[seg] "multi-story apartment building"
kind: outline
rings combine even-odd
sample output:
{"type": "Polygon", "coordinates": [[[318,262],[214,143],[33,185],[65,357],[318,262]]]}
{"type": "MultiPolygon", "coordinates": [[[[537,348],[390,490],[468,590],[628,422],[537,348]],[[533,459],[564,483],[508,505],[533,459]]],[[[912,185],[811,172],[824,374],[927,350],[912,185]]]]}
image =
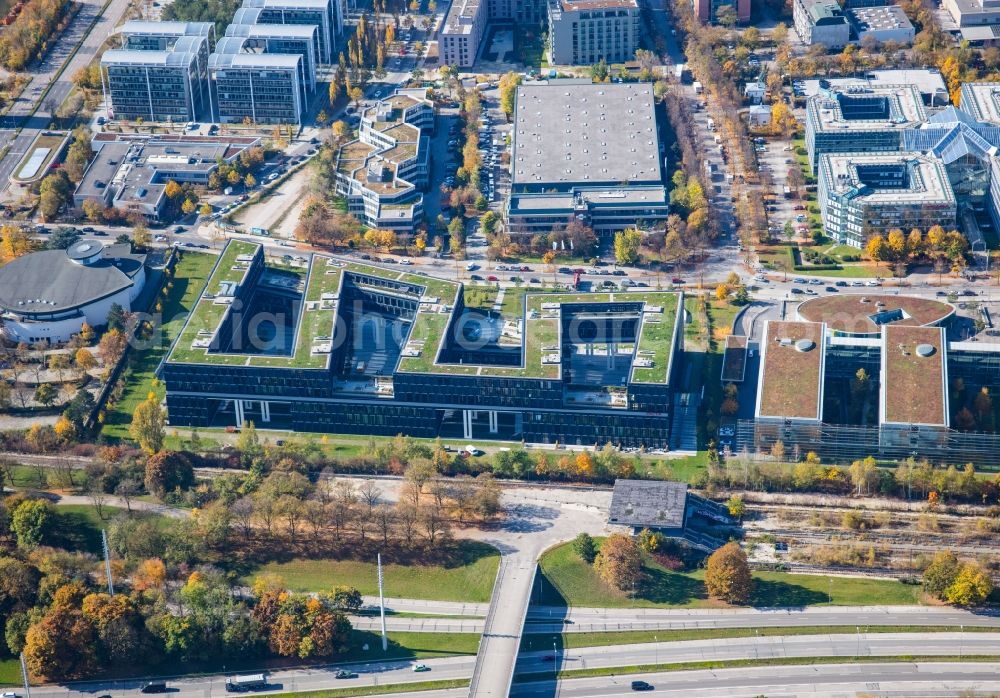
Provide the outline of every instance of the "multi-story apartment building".
{"type": "Polygon", "coordinates": [[[916,152],[852,153],[821,156],[818,177],[818,200],[826,233],[841,243],[861,248],[872,234],[886,234],[893,227],[908,231],[917,228],[925,231],[938,224],[948,229],[954,227],[957,213],[957,202],[943,162],[937,157],[916,152]]]}
{"type": "Polygon", "coordinates": [[[335,45],[336,37],[343,32],[343,9],[339,0],[244,0],[242,7],[234,14],[233,24],[315,25],[317,29],[317,50],[318,63],[329,64],[336,60],[335,45]]]}
{"type": "MultiPolygon", "coordinates": [[[[310,93],[316,90],[318,28],[314,25],[294,25],[254,24],[246,25],[230,24],[226,30],[226,37],[240,42],[238,52],[301,55],[302,59],[303,79],[310,93]]],[[[216,49],[220,52],[226,52],[221,49],[216,49]]]]}
{"type": "Polygon", "coordinates": [[[602,59],[609,63],[632,60],[639,45],[640,35],[640,12],[637,0],[550,0],[548,16],[549,21],[550,63],[563,65],[593,64],[602,59]]]}
{"type": "Polygon", "coordinates": [[[661,165],[663,154],[659,139],[651,83],[594,84],[587,80],[555,80],[519,86],[515,99],[511,165],[511,191],[505,212],[508,232],[514,235],[531,235],[547,233],[574,220],[583,220],[602,236],[636,225],[655,227],[667,219],[669,204],[661,165]]]}
{"type": "Polygon", "coordinates": [[[358,139],[342,145],[337,155],[337,193],[347,199],[349,211],[370,227],[392,230],[398,233],[411,234],[423,215],[423,196],[420,190],[426,186],[429,178],[429,151],[428,134],[434,127],[434,106],[417,90],[400,92],[362,111],[358,139]]]}
{"type": "Polygon", "coordinates": [[[105,96],[110,105],[109,114],[118,119],[143,119],[149,121],[181,122],[196,119],[208,103],[207,66],[202,61],[207,42],[206,36],[182,36],[174,40],[166,50],[113,49],[104,52],[101,59],[101,68],[106,77],[105,96]]]}
{"type": "Polygon", "coordinates": [[[487,4],[481,0],[455,0],[450,8],[440,33],[439,45],[441,58],[444,64],[462,67],[470,67],[475,63],[488,18],[487,4]]]}
{"type": "Polygon", "coordinates": [[[674,387],[683,369],[683,295],[675,292],[556,294],[524,293],[523,309],[510,317],[465,307],[462,283],[313,254],[299,276],[268,264],[261,244],[234,240],[228,243],[160,371],[167,388],[167,405],[171,426],[242,426],[248,421],[271,428],[319,432],[470,438],[582,445],[610,443],[629,447],[670,448],[674,387]],[[270,330],[262,332],[261,313],[265,313],[270,330]]]}
{"type": "Polygon", "coordinates": [[[300,124],[307,105],[308,90],[304,75],[302,55],[242,53],[214,53],[210,58],[210,71],[212,82],[212,119],[225,123],[238,123],[248,120],[260,124],[300,124]]]}

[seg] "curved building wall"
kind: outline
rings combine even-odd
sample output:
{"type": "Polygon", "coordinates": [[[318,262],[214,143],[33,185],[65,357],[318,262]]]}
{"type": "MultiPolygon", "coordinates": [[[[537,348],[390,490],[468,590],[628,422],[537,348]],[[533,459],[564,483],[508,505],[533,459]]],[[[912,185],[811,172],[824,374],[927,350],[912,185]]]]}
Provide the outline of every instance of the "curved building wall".
{"type": "Polygon", "coordinates": [[[53,343],[67,342],[80,331],[84,320],[93,327],[105,325],[112,305],[116,303],[127,310],[131,310],[131,304],[140,293],[145,282],[145,271],[141,270],[134,278],[134,284],[106,298],[97,301],[81,308],[80,313],[68,318],[39,321],[27,319],[17,319],[16,315],[4,316],[2,332],[11,341],[32,343],[43,340],[53,343]]]}

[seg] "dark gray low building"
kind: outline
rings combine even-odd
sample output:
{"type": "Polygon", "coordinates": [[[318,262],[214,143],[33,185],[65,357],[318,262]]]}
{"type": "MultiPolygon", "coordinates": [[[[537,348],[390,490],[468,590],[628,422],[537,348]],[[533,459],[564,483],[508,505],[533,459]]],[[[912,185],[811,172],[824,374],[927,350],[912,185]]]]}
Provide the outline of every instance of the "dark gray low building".
{"type": "Polygon", "coordinates": [[[633,533],[648,529],[683,542],[693,547],[711,551],[723,544],[729,533],[724,527],[733,526],[735,522],[722,505],[689,492],[687,483],[667,481],[625,480],[619,478],[615,482],[609,516],[609,524],[630,527],[633,533]]]}

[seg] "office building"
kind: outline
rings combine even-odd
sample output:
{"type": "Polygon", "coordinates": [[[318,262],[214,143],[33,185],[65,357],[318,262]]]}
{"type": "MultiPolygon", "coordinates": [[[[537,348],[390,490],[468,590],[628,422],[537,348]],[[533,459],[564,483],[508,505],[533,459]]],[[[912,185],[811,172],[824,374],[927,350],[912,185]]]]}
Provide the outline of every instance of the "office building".
{"type": "Polygon", "coordinates": [[[901,7],[897,5],[886,5],[846,9],[845,14],[851,27],[851,38],[858,43],[871,39],[880,43],[893,42],[899,45],[907,46],[912,44],[915,34],[914,28],[901,7]]]}
{"type": "Polygon", "coordinates": [[[810,165],[815,173],[822,153],[843,153],[892,152],[900,149],[900,135],[903,130],[920,125],[926,118],[922,97],[913,85],[831,85],[808,100],[805,133],[810,165]]]}
{"type": "Polygon", "coordinates": [[[819,44],[831,49],[841,49],[850,42],[850,27],[843,9],[838,3],[831,0],[793,0],[793,23],[797,34],[804,44],[810,45],[819,44]]]}
{"type": "Polygon", "coordinates": [[[506,206],[507,231],[513,235],[543,234],[580,219],[604,236],[637,225],[650,228],[664,224],[669,208],[661,163],[661,152],[651,83],[592,84],[589,80],[555,80],[518,86],[515,98],[511,158],[511,193],[506,206]]]}
{"type": "Polygon", "coordinates": [[[258,139],[247,137],[214,138],[210,137],[186,138],[166,135],[153,138],[102,133],[91,142],[95,153],[74,193],[74,206],[81,209],[85,201],[92,200],[106,207],[112,207],[141,216],[151,222],[159,222],[168,202],[164,191],[168,181],[205,186],[220,162],[232,163],[244,149],[258,145],[258,139]]]}
{"type": "Polygon", "coordinates": [[[423,213],[423,196],[420,190],[428,184],[430,169],[428,133],[434,128],[434,108],[420,90],[402,91],[362,111],[357,139],[344,144],[338,151],[336,161],[337,177],[336,192],[347,199],[348,210],[369,227],[392,230],[398,233],[410,234],[421,221],[423,213]]]}
{"type": "Polygon", "coordinates": [[[242,7],[234,15],[233,24],[313,25],[317,27],[317,41],[316,52],[319,63],[330,64],[336,61],[336,37],[343,32],[343,8],[339,0],[244,0],[242,7]]]}
{"type": "Polygon", "coordinates": [[[907,231],[916,228],[925,231],[937,224],[952,230],[956,224],[957,200],[941,158],[916,152],[868,153],[826,154],[821,156],[818,177],[818,201],[826,234],[841,243],[860,248],[865,246],[869,237],[876,234],[886,235],[889,230],[897,228],[907,231]]]}
{"type": "Polygon", "coordinates": [[[768,322],[760,342],[750,341],[750,349],[760,351],[760,371],[746,380],[757,381],[754,419],[738,420],[734,450],[754,455],[772,452],[779,441],[787,457],[814,452],[828,462],[844,462],[869,456],[898,461],[915,455],[937,464],[974,463],[977,468],[1000,465],[1000,437],[996,432],[965,429],[955,415],[965,409],[972,410],[974,397],[984,389],[991,393],[1000,387],[1000,344],[962,340],[953,305],[929,299],[879,294],[843,294],[812,299],[797,306],[793,320],[768,322]],[[871,384],[865,392],[856,390],[856,373],[863,367],[871,384]],[[964,386],[959,392],[951,387],[956,384],[964,386]]]}
{"type": "Polygon", "coordinates": [[[130,243],[106,246],[94,241],[78,241],[67,249],[36,251],[12,260],[0,268],[0,314],[3,338],[13,343],[66,342],[80,332],[84,321],[93,327],[105,326],[112,305],[117,304],[128,311],[145,284],[145,254],[132,253],[130,243]]]}
{"type": "Polygon", "coordinates": [[[210,71],[212,82],[212,119],[224,123],[241,123],[248,121],[257,124],[301,124],[307,103],[308,91],[304,80],[303,57],[299,55],[240,53],[214,53],[210,60],[210,71]]]}
{"type": "Polygon", "coordinates": [[[974,27],[994,25],[1000,22],[1000,1],[996,0],[942,0],[941,7],[947,11],[960,29],[974,27]]]}
{"type": "Polygon", "coordinates": [[[175,39],[167,50],[110,49],[101,56],[101,67],[106,79],[105,98],[110,102],[109,113],[115,119],[142,119],[147,121],[182,122],[196,119],[208,105],[207,65],[203,61],[208,41],[207,36],[183,36],[175,39]]]}
{"type": "MultiPolygon", "coordinates": [[[[316,90],[316,76],[318,65],[318,28],[314,25],[291,25],[257,24],[246,25],[230,24],[226,29],[226,37],[235,41],[239,47],[236,52],[274,54],[299,55],[303,56],[302,69],[302,79],[310,94],[316,90]]],[[[219,53],[232,52],[232,49],[224,50],[217,48],[219,53]]]]}
{"type": "Polygon", "coordinates": [[[475,63],[488,19],[487,4],[478,0],[455,0],[450,8],[440,33],[439,45],[442,64],[465,68],[470,67],[475,63]]]}
{"type": "Polygon", "coordinates": [[[511,316],[465,307],[462,283],[313,254],[297,275],[267,262],[260,243],[229,241],[161,368],[167,391],[167,406],[171,427],[243,426],[249,420],[262,427],[302,431],[504,440],[582,445],[610,443],[637,447],[670,448],[674,386],[683,369],[682,294],[669,292],[560,294],[524,293],[523,312],[511,316]]]}
{"type": "Polygon", "coordinates": [[[216,41],[214,24],[210,22],[127,20],[116,31],[122,42],[121,48],[142,51],[171,51],[177,41],[183,37],[203,37],[206,41],[199,49],[199,59],[203,67],[207,64],[208,55],[213,49],[216,41]]]}
{"type": "Polygon", "coordinates": [[[603,60],[609,63],[621,63],[633,60],[640,41],[640,12],[637,0],[550,0],[548,16],[549,24],[550,63],[558,65],[591,65],[603,60]]]}
{"type": "Polygon", "coordinates": [[[724,7],[732,8],[736,14],[737,21],[742,24],[750,21],[751,13],[751,0],[693,0],[693,6],[694,12],[698,20],[704,23],[713,23],[717,21],[719,11],[724,7]]]}

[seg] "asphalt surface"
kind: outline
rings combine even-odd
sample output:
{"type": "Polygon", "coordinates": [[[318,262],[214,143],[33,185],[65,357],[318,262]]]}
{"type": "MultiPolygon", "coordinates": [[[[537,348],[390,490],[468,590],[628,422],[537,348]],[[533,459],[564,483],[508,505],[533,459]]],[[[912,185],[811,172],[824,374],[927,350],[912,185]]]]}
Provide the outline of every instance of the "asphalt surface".
{"type": "Polygon", "coordinates": [[[554,652],[548,650],[522,653],[517,665],[518,674],[552,671],[554,665],[561,670],[608,668],[628,666],[684,663],[705,661],[782,659],[808,657],[992,656],[1000,657],[1000,633],[987,632],[965,633],[859,633],[848,634],[759,637],[755,635],[733,638],[619,645],[604,647],[593,647],[554,652]]]}
{"type": "MultiPolygon", "coordinates": [[[[531,607],[522,634],[543,635],[566,633],[660,630],[669,631],[704,629],[823,627],[915,626],[941,627],[996,628],[1000,631],[1000,616],[940,607],[818,607],[802,609],[736,610],[676,609],[572,609],[549,607],[531,607]]],[[[481,633],[485,622],[478,618],[432,617],[432,613],[449,616],[478,615],[466,604],[450,604],[436,601],[436,611],[422,610],[418,602],[398,604],[388,599],[387,608],[396,610],[429,614],[427,618],[408,618],[387,616],[387,628],[391,631],[451,633],[481,633]]],[[[355,628],[378,631],[381,622],[377,616],[365,615],[350,618],[355,628]]],[[[370,604],[365,604],[377,608],[377,600],[370,604]]]]}
{"type": "MultiPolygon", "coordinates": [[[[933,655],[1000,655],[1000,633],[872,634],[855,634],[758,638],[754,637],[585,648],[558,653],[532,652],[522,654],[518,664],[518,674],[534,674],[563,669],[605,668],[643,664],[662,664],[712,660],[805,657],[858,657],[933,655]]],[[[269,672],[268,679],[274,691],[297,692],[331,688],[348,688],[434,680],[470,678],[476,661],[470,655],[418,661],[396,661],[333,665],[269,672]],[[358,675],[349,679],[335,679],[335,673],[345,668],[358,675]],[[414,671],[415,664],[425,664],[429,670],[422,672],[414,671]]],[[[99,681],[34,687],[31,694],[36,697],[82,697],[110,691],[117,698],[140,698],[143,680],[126,681],[99,681]]],[[[224,693],[227,673],[212,676],[166,679],[172,696],[179,698],[206,698],[224,693]]],[[[586,684],[585,690],[608,690],[610,678],[593,685],[586,684]]],[[[513,689],[515,695],[529,695],[533,689],[513,689]]],[[[562,683],[568,688],[586,683],[570,680],[562,683]]],[[[580,695],[615,695],[611,693],[584,693],[580,695]]],[[[819,675],[837,675],[824,669],[819,675]]],[[[380,650],[374,646],[371,651],[374,656],[380,650]]],[[[561,695],[573,695],[562,689],[561,695]]]]}
{"type": "MultiPolygon", "coordinates": [[[[889,663],[835,664],[686,671],[565,680],[556,689],[552,681],[516,685],[511,696],[555,696],[584,698],[590,696],[618,696],[630,693],[630,681],[644,679],[656,688],[650,695],[684,698],[748,698],[765,695],[771,698],[810,696],[817,698],[852,698],[859,694],[873,697],[905,696],[911,698],[926,696],[958,695],[962,691],[985,693],[1000,691],[1000,664],[992,663],[889,663]]],[[[443,692],[428,695],[449,695],[443,692]]]]}

